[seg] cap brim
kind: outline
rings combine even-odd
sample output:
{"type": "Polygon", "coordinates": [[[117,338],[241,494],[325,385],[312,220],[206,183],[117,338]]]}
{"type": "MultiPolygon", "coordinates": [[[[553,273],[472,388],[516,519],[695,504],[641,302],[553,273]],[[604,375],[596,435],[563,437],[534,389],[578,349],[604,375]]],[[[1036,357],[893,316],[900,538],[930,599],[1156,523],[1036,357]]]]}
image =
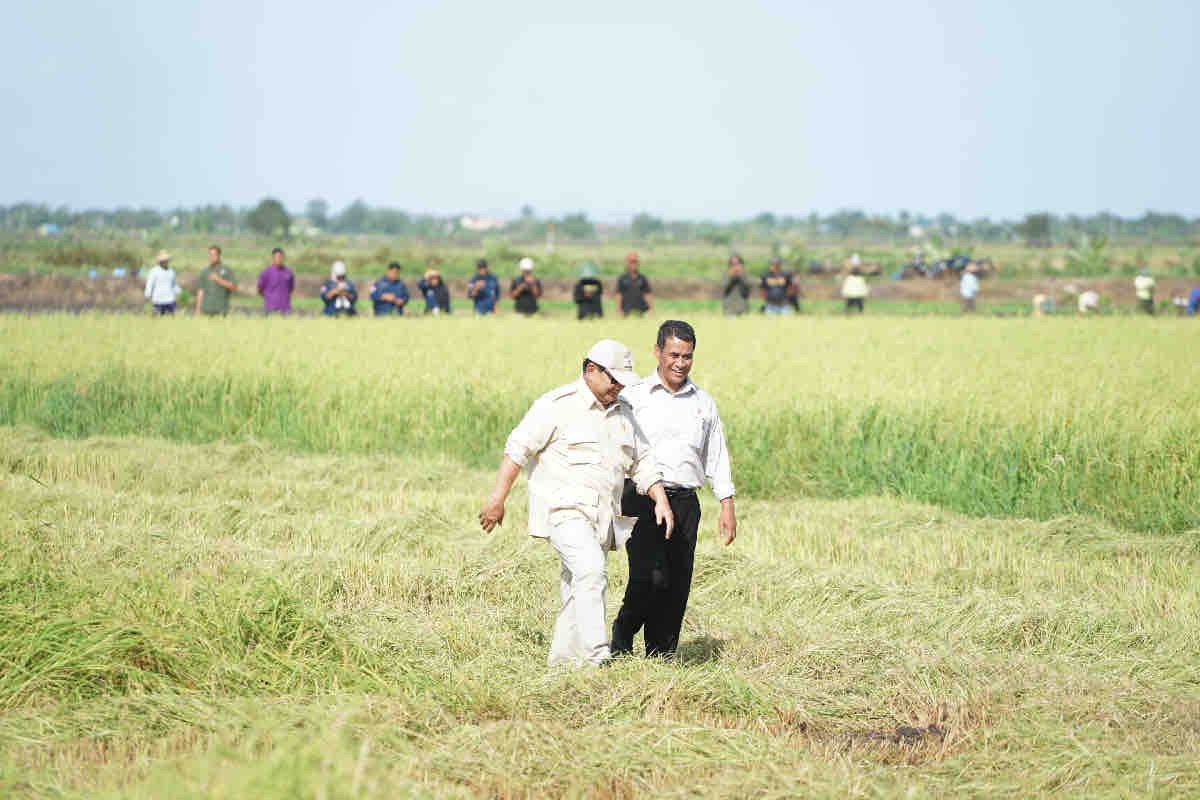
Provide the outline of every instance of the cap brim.
{"type": "Polygon", "coordinates": [[[626,387],[631,386],[639,382],[640,378],[635,372],[615,369],[610,369],[609,372],[612,376],[614,380],[626,387]]]}

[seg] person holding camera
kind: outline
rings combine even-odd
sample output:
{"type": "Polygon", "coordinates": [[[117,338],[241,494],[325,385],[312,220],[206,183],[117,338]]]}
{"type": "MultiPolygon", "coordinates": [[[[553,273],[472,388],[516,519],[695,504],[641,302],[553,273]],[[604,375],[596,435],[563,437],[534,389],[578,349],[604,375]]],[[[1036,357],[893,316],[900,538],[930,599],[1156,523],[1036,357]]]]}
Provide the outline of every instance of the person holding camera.
{"type": "Polygon", "coordinates": [[[543,292],[541,281],[533,276],[534,262],[530,257],[524,257],[519,261],[520,275],[513,280],[510,289],[510,296],[514,301],[514,309],[517,313],[527,316],[531,316],[537,313],[539,309],[538,300],[543,292]]]}
{"type": "Polygon", "coordinates": [[[595,264],[589,261],[580,268],[580,279],[576,284],[573,291],[573,300],[577,307],[577,316],[579,320],[603,317],[603,285],[597,277],[598,270],[595,264]]]}
{"type": "Polygon", "coordinates": [[[401,265],[394,261],[388,265],[385,276],[372,283],[370,294],[375,316],[403,315],[405,306],[409,300],[409,292],[405,284],[400,278],[401,265]]]}
{"type": "Polygon", "coordinates": [[[343,261],[335,261],[332,266],[330,278],[322,285],[320,295],[324,303],[323,315],[338,317],[356,315],[355,305],[358,295],[355,285],[347,277],[347,268],[343,261]]]}
{"type": "Polygon", "coordinates": [[[721,286],[722,298],[721,303],[724,316],[738,316],[746,314],[748,310],[748,299],[751,289],[750,285],[745,275],[744,261],[739,254],[732,254],[728,260],[728,269],[721,286]]]}
{"type": "Polygon", "coordinates": [[[468,282],[467,295],[473,302],[476,315],[484,316],[492,314],[496,311],[496,304],[500,296],[500,285],[495,275],[491,274],[488,262],[483,258],[476,260],[476,273],[468,282]]]}

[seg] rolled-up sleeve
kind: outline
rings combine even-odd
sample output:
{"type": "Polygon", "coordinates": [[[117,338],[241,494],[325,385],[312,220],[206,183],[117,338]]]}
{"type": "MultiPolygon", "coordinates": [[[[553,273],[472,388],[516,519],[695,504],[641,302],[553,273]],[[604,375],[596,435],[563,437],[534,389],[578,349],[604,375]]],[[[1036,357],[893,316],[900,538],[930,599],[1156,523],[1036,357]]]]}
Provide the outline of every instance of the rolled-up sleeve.
{"type": "Polygon", "coordinates": [[[714,402],[712,409],[712,422],[705,455],[705,474],[711,485],[717,500],[722,500],[733,496],[735,492],[731,474],[731,466],[721,419],[714,402]]]}
{"type": "Polygon", "coordinates": [[[635,446],[635,452],[629,475],[635,483],[637,491],[644,495],[651,486],[663,479],[653,448],[639,425],[634,422],[633,427],[635,446]]]}
{"type": "Polygon", "coordinates": [[[551,402],[543,398],[535,402],[518,425],[510,434],[505,444],[504,455],[519,466],[524,467],[529,457],[542,451],[549,443],[554,431],[554,416],[551,402]]]}

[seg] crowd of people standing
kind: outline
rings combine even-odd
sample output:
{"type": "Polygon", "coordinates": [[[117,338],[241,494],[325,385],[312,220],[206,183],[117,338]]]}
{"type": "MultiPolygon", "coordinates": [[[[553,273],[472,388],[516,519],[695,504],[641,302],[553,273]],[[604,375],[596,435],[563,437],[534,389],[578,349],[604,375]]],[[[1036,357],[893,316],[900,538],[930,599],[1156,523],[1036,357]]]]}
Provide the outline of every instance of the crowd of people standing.
{"type": "MultiPolygon", "coordinates": [[[[740,316],[752,311],[752,294],[761,299],[760,311],[771,318],[799,313],[803,291],[794,271],[785,270],[782,258],[772,256],[764,273],[756,279],[748,275],[742,255],[732,254],[719,287],[720,306],[725,316],[740,316]]],[[[402,265],[394,261],[367,288],[374,316],[400,316],[411,310],[410,301],[425,315],[451,314],[451,292],[438,269],[428,268],[416,282],[412,293],[401,276],[402,265]]],[[[220,246],[208,247],[208,264],[196,282],[194,313],[203,316],[226,316],[239,289],[238,277],[223,261],[220,246]]],[[[255,286],[265,314],[290,314],[296,287],[296,274],[287,264],[284,250],[273,248],[269,264],[258,274],[255,286]]],[[[615,309],[620,316],[638,316],[653,312],[655,298],[649,279],[642,273],[639,254],[630,251],[624,259],[624,270],[615,283],[615,309]]],[[[358,316],[359,290],[343,260],[332,263],[329,276],[318,289],[324,315],[332,317],[358,316]]],[[[182,291],[168,251],[161,250],[146,277],[145,296],[156,315],[170,315],[176,312],[182,291]]],[[[505,297],[502,286],[486,258],[479,258],[464,291],[475,316],[495,315],[505,297]]],[[[540,313],[544,291],[532,258],[522,257],[518,263],[518,273],[508,285],[507,297],[516,313],[525,317],[540,313]]],[[[604,288],[597,265],[589,261],[583,265],[571,295],[578,320],[604,317],[604,288]]],[[[844,263],[839,288],[846,314],[863,314],[870,290],[864,266],[855,253],[844,263]]],[[[959,273],[958,292],[963,314],[974,313],[981,286],[979,268],[971,262],[959,273]]],[[[1155,278],[1145,269],[1133,281],[1138,310],[1154,314],[1155,278]]],[[[1092,289],[1078,293],[1079,314],[1094,314],[1100,310],[1100,296],[1092,289]]],[[[1200,288],[1195,288],[1189,297],[1173,299],[1182,314],[1200,314],[1200,288]]],[[[1039,294],[1032,299],[1035,317],[1054,311],[1049,295],[1039,294]]]]}

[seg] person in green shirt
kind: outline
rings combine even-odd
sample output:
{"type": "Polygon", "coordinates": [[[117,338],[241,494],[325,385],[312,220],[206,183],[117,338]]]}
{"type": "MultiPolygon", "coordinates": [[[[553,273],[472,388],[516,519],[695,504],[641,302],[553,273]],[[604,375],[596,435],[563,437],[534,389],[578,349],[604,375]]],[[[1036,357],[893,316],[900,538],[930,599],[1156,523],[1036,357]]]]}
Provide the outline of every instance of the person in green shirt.
{"type": "Polygon", "coordinates": [[[196,313],[206,315],[228,315],[230,303],[230,297],[237,289],[236,278],[233,272],[221,262],[221,248],[213,244],[208,251],[209,266],[201,275],[199,281],[196,302],[196,313]]]}

